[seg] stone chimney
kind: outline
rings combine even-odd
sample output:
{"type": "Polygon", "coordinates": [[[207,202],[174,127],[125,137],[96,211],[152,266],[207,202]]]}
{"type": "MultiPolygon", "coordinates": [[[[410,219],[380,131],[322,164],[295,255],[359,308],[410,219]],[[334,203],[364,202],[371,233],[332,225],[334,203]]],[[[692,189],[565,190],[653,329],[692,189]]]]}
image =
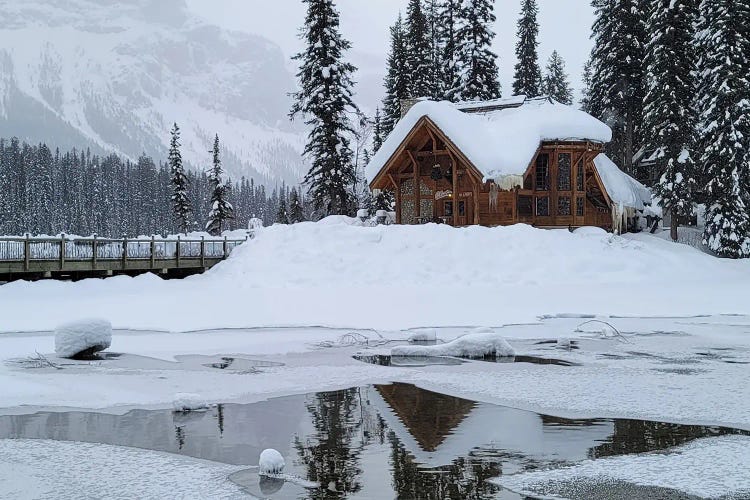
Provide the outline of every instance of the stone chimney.
{"type": "Polygon", "coordinates": [[[401,117],[402,119],[414,105],[424,99],[422,98],[413,99],[403,99],[400,101],[401,117]]]}

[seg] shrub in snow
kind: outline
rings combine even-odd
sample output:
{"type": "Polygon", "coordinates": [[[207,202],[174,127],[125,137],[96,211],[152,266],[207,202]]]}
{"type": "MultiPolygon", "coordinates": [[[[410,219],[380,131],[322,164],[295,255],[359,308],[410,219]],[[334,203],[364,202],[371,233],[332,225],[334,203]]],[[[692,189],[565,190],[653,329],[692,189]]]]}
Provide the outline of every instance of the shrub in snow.
{"type": "Polygon", "coordinates": [[[176,412],[186,412],[207,409],[209,406],[199,395],[187,393],[179,393],[175,395],[175,399],[173,402],[173,410],[176,412]]]}
{"type": "Polygon", "coordinates": [[[72,322],[58,326],[55,330],[55,352],[59,357],[76,359],[89,357],[111,346],[112,338],[112,326],[109,321],[100,319],[92,319],[72,322]]]}
{"type": "Polygon", "coordinates": [[[283,457],[276,449],[266,449],[261,453],[259,463],[259,473],[262,475],[277,475],[283,473],[285,466],[285,462],[283,457]]]}
{"type": "Polygon", "coordinates": [[[420,346],[414,345],[394,347],[391,352],[392,356],[450,356],[470,358],[497,357],[511,357],[515,355],[515,351],[502,336],[496,333],[473,333],[458,338],[446,344],[427,346],[420,346]]]}

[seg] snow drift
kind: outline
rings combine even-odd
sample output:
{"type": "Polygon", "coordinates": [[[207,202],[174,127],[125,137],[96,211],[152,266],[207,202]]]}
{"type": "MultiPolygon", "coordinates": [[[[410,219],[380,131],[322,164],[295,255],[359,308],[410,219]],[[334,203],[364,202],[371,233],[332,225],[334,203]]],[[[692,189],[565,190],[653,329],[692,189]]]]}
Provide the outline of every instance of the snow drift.
{"type": "Polygon", "coordinates": [[[111,346],[112,338],[112,326],[109,321],[100,319],[89,319],[76,321],[60,325],[55,330],[55,351],[58,356],[65,358],[71,358],[83,356],[89,356],[106,349],[111,346]]]}
{"type": "Polygon", "coordinates": [[[392,356],[408,356],[412,357],[433,356],[449,356],[471,358],[494,357],[510,357],[515,355],[515,351],[501,335],[491,332],[475,333],[465,335],[445,344],[431,345],[407,345],[394,347],[391,351],[392,356]]]}

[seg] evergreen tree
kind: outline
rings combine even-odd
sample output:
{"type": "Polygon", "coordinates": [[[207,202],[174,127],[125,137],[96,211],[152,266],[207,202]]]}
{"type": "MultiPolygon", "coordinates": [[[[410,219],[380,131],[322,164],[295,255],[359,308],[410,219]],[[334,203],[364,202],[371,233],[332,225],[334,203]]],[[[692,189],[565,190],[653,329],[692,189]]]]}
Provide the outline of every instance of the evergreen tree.
{"type": "Polygon", "coordinates": [[[448,95],[450,99],[455,101],[488,100],[501,98],[501,90],[498,78],[497,55],[491,51],[491,45],[495,35],[490,25],[495,22],[494,5],[494,0],[465,0],[460,11],[461,15],[456,33],[457,45],[455,52],[455,63],[456,79],[448,95]]]}
{"type": "Polygon", "coordinates": [[[285,224],[285,225],[290,223],[285,196],[283,188],[279,196],[278,208],[276,214],[276,219],[275,223],[280,224],[285,224]]]}
{"type": "Polygon", "coordinates": [[[750,84],[748,77],[750,70],[748,59],[750,26],[750,4],[731,0],[703,0],[700,5],[697,40],[699,53],[698,70],[699,89],[697,102],[700,115],[700,127],[702,137],[700,162],[705,172],[707,206],[706,223],[703,241],[708,248],[722,256],[734,258],[750,257],[750,218],[745,181],[750,174],[748,170],[750,162],[750,84]]]}
{"type": "Polygon", "coordinates": [[[437,61],[440,71],[439,76],[440,80],[439,87],[440,94],[437,98],[444,99],[449,99],[453,96],[451,90],[458,79],[457,65],[458,29],[462,14],[461,6],[463,0],[442,0],[438,5],[436,26],[438,42],[439,56],[437,61]]]}
{"type": "Polygon", "coordinates": [[[542,77],[538,59],[538,43],[539,25],[537,21],[538,9],[536,0],[523,0],[520,20],[518,22],[518,40],[516,46],[516,54],[518,61],[515,67],[515,73],[513,87],[514,95],[525,95],[530,98],[540,95],[540,86],[542,82],[542,77]]]}
{"type": "Polygon", "coordinates": [[[422,9],[422,0],[409,0],[407,11],[406,26],[407,72],[409,76],[409,93],[412,98],[431,97],[433,93],[431,78],[432,64],[431,56],[432,54],[429,36],[429,27],[428,20],[422,9]]]}
{"type": "Polygon", "coordinates": [[[645,102],[645,150],[656,152],[656,168],[660,179],[654,187],[661,200],[662,207],[671,214],[671,235],[673,240],[677,240],[678,217],[692,214],[692,196],[696,187],[694,153],[694,138],[696,122],[693,107],[695,92],[694,76],[695,64],[693,41],[693,29],[696,18],[696,5],[694,0],[652,0],[648,29],[652,39],[646,46],[647,82],[647,92],[645,102]]]}
{"type": "Polygon", "coordinates": [[[377,107],[373,124],[373,149],[375,153],[379,150],[383,143],[385,139],[383,136],[382,120],[381,118],[380,109],[377,107]]]}
{"type": "Polygon", "coordinates": [[[289,223],[294,224],[302,222],[305,220],[303,207],[296,188],[293,188],[290,195],[289,202],[289,223]]]}
{"type": "Polygon", "coordinates": [[[585,64],[582,77],[583,85],[582,94],[580,104],[580,109],[588,113],[592,113],[591,97],[592,75],[592,62],[590,58],[585,64]]]}
{"type": "Polygon", "coordinates": [[[569,82],[567,74],[565,70],[565,62],[557,51],[553,51],[548,63],[542,85],[542,93],[563,104],[572,105],[573,99],[573,90],[569,82]]]}
{"type": "Polygon", "coordinates": [[[409,98],[410,95],[406,39],[401,14],[391,29],[391,47],[387,64],[387,73],[385,80],[386,95],[383,102],[382,135],[387,138],[401,117],[401,101],[409,98]]]}
{"type": "Polygon", "coordinates": [[[644,49],[646,37],[645,20],[647,15],[644,7],[646,0],[593,0],[596,18],[593,28],[594,48],[592,52],[592,79],[589,98],[592,114],[609,125],[613,131],[613,138],[607,147],[607,151],[626,172],[634,174],[633,157],[640,148],[642,129],[643,101],[645,94],[644,49]]]}
{"type": "Polygon", "coordinates": [[[350,214],[354,207],[351,191],[355,176],[349,137],[354,134],[347,113],[359,113],[352,99],[352,75],[356,68],[343,60],[344,52],[350,48],[350,43],[343,38],[339,31],[339,15],[332,0],[303,0],[308,6],[305,24],[301,37],[308,43],[305,51],[296,55],[293,59],[302,62],[297,75],[301,90],[294,95],[295,101],[290,116],[302,115],[311,130],[304,152],[313,165],[305,178],[315,209],[326,215],[337,214],[350,214]]]}
{"type": "Polygon", "coordinates": [[[186,234],[189,229],[189,218],[191,210],[191,204],[188,192],[189,182],[184,170],[180,148],[180,131],[178,125],[175,123],[171,132],[171,140],[169,154],[169,164],[170,168],[172,192],[171,197],[173,214],[179,231],[186,234]]]}
{"type": "Polygon", "coordinates": [[[216,135],[212,152],[213,158],[213,165],[208,176],[208,180],[212,193],[210,201],[211,205],[206,226],[206,230],[210,233],[215,235],[219,235],[224,231],[226,222],[234,218],[233,207],[228,199],[228,193],[230,189],[230,184],[223,181],[223,170],[220,157],[220,146],[218,134],[216,135]]]}
{"type": "Polygon", "coordinates": [[[440,21],[440,6],[441,0],[425,0],[425,15],[428,27],[429,57],[429,67],[428,74],[430,91],[429,96],[434,100],[441,100],[445,90],[443,83],[442,72],[442,49],[440,21]]]}

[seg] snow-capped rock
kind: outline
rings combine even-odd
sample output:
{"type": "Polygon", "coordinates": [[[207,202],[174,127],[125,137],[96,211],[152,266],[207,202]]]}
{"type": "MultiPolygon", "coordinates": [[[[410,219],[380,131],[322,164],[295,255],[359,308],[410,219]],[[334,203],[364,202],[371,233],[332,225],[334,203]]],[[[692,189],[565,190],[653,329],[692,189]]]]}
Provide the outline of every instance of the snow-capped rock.
{"type": "Polygon", "coordinates": [[[515,351],[502,336],[496,333],[471,333],[444,344],[422,346],[416,345],[396,346],[391,351],[392,356],[450,356],[471,358],[492,357],[510,357],[515,355],[515,351]]]}
{"type": "Polygon", "coordinates": [[[90,356],[111,346],[112,338],[112,326],[109,321],[101,319],[91,319],[87,320],[81,320],[60,325],[55,330],[55,351],[58,356],[64,358],[73,358],[90,356]]]}
{"type": "Polygon", "coordinates": [[[177,393],[173,402],[173,410],[177,412],[186,412],[200,410],[204,410],[209,407],[208,403],[203,400],[200,395],[189,393],[177,393]]]}
{"type": "Polygon", "coordinates": [[[261,453],[259,461],[259,473],[262,475],[277,475],[283,473],[285,466],[285,462],[283,457],[276,449],[266,449],[261,453]]]}
{"type": "Polygon", "coordinates": [[[0,22],[0,137],[19,136],[30,142],[43,141],[53,147],[87,149],[95,153],[115,152],[134,159],[144,153],[166,160],[170,127],[177,121],[182,131],[183,157],[190,166],[203,167],[210,159],[208,151],[217,132],[222,140],[224,164],[232,178],[254,177],[257,182],[275,180],[297,183],[304,169],[301,157],[305,134],[300,123],[290,123],[287,116],[291,101],[287,93],[294,90],[294,78],[279,47],[264,38],[244,33],[226,31],[194,18],[183,0],[130,0],[122,3],[109,0],[27,0],[2,3],[0,22]]]}

